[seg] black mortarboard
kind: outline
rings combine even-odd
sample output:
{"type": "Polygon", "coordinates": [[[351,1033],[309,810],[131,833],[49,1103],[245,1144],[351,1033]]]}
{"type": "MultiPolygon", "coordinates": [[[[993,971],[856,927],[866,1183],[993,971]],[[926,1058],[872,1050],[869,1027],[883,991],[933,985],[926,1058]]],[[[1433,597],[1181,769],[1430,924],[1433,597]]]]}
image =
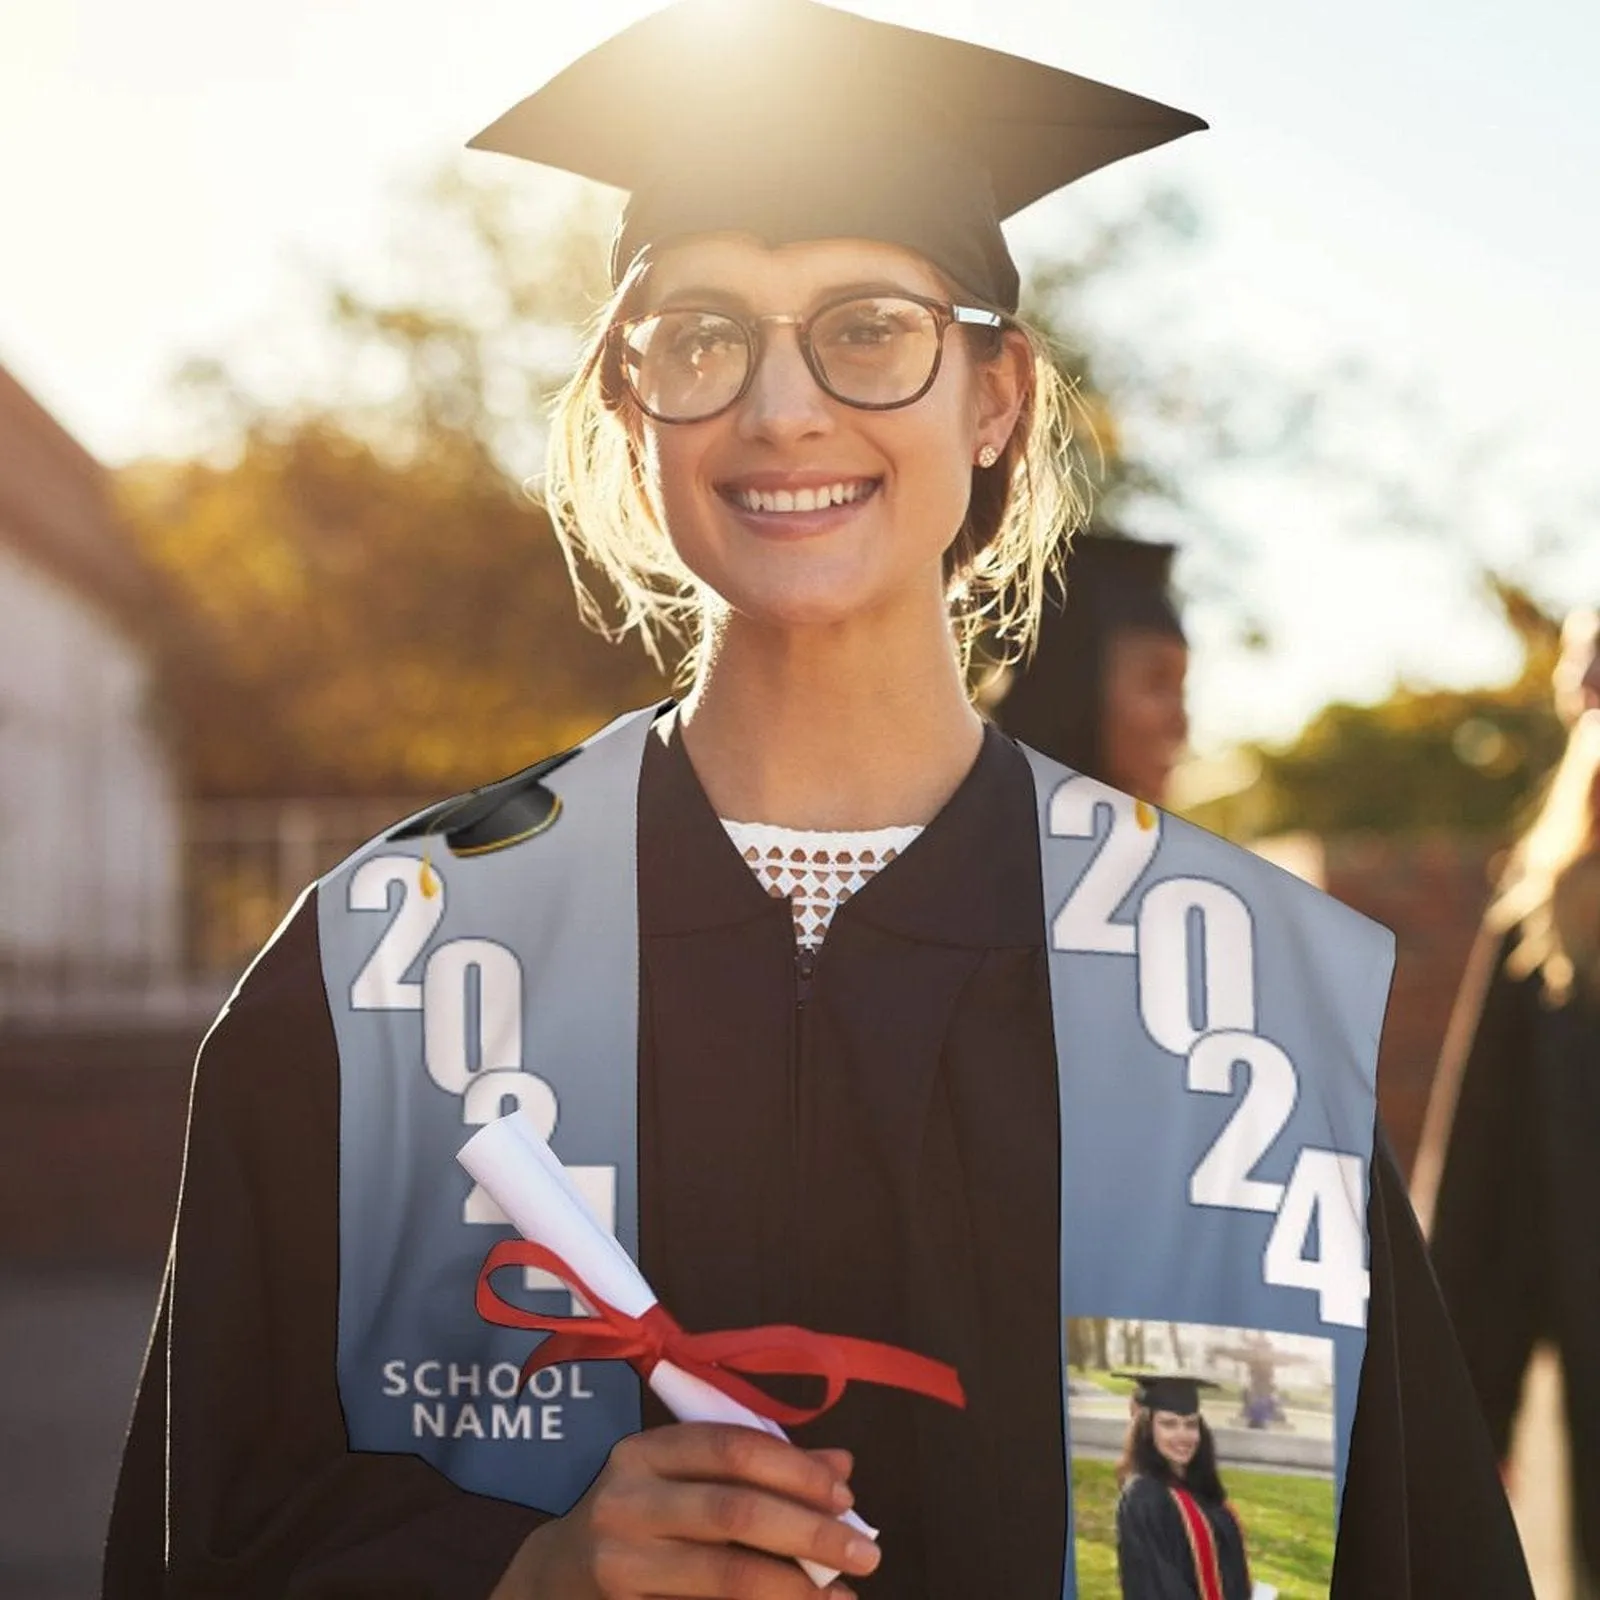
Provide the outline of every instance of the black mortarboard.
{"type": "Polygon", "coordinates": [[[1073,542],[1064,567],[1065,599],[1047,595],[1034,656],[1016,672],[994,719],[1007,733],[1074,770],[1105,780],[1103,723],[1104,670],[1111,636],[1122,630],[1148,630],[1183,637],[1182,625],[1168,588],[1175,547],[1107,535],[1081,534],[1073,542]]]}
{"type": "Polygon", "coordinates": [[[687,234],[746,231],[773,245],[819,238],[862,237],[898,244],[920,253],[967,291],[1004,310],[1016,309],[1019,281],[999,221],[1087,173],[1205,126],[1200,119],[1151,100],[1025,58],[854,15],[808,0],[681,0],[607,40],[554,77],[471,140],[472,145],[557,167],[631,191],[612,252],[616,282],[644,249],[687,234]]]}
{"type": "Polygon", "coordinates": [[[1199,1391],[1219,1388],[1217,1384],[1209,1380],[1192,1376],[1125,1372],[1113,1372],[1112,1377],[1136,1382],[1134,1398],[1139,1405],[1181,1416],[1194,1416],[1200,1410],[1199,1391]]]}
{"type": "Polygon", "coordinates": [[[518,843],[548,829],[560,815],[561,798],[540,781],[578,753],[572,749],[543,760],[522,771],[468,793],[436,804],[390,832],[389,839],[399,840],[442,836],[451,852],[459,856],[486,854],[518,843]]]}

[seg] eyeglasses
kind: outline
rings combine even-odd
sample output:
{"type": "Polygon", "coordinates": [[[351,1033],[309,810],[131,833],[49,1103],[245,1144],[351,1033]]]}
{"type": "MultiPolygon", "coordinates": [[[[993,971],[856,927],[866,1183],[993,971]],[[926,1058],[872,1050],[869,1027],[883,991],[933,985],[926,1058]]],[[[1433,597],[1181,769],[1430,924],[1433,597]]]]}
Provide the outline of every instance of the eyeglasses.
{"type": "Polygon", "coordinates": [[[615,323],[609,336],[616,369],[632,398],[647,415],[669,425],[707,420],[729,409],[746,394],[764,349],[765,328],[772,324],[793,326],[805,364],[821,388],[835,400],[863,410],[886,410],[910,405],[929,391],[940,369],[945,332],[953,323],[998,332],[1006,321],[1000,312],[904,294],[855,296],[826,304],[806,316],[790,313],[743,318],[721,310],[673,307],[615,323]]]}

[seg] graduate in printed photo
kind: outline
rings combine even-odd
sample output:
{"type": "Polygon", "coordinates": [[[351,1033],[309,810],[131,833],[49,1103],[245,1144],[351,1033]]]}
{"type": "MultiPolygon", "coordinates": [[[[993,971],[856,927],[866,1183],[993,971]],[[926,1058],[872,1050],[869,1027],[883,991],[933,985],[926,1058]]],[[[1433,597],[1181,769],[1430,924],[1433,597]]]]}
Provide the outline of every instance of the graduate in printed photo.
{"type": "Polygon", "coordinates": [[[1120,1494],[1116,1513],[1117,1555],[1123,1600],[1251,1600],[1252,1590],[1243,1531],[1227,1500],[1218,1470],[1214,1437],[1200,1409],[1200,1390],[1217,1388],[1212,1382],[1187,1377],[1139,1375],[1131,1406],[1131,1419],[1117,1472],[1120,1494]]]}

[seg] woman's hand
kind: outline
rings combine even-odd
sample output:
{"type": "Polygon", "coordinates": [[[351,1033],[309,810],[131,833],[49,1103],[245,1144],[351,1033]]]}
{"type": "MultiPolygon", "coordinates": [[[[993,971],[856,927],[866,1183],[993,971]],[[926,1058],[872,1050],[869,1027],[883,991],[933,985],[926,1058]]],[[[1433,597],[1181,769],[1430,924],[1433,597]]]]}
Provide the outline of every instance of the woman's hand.
{"type": "Polygon", "coordinates": [[[881,1556],[876,1545],[837,1520],[853,1499],[846,1482],[852,1463],[847,1451],[806,1451],[754,1429],[710,1424],[682,1424],[633,1435],[618,1443],[589,1491],[570,1512],[529,1535],[490,1600],[634,1600],[643,1596],[723,1600],[847,1600],[852,1592],[839,1583],[820,1593],[794,1562],[801,1557],[855,1576],[873,1572],[881,1556]]]}

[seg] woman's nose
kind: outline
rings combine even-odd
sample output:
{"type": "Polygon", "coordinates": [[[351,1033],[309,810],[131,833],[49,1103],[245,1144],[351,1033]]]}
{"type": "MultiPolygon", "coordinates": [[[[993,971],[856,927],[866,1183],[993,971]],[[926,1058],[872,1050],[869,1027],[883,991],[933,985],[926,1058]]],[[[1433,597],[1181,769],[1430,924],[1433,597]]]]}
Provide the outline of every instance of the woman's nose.
{"type": "Polygon", "coordinates": [[[1585,709],[1593,709],[1600,706],[1600,653],[1597,653],[1589,665],[1581,681],[1580,688],[1585,709]]]}
{"type": "Polygon", "coordinates": [[[1189,724],[1185,692],[1180,688],[1163,696],[1161,720],[1164,734],[1180,745],[1188,744],[1189,724]]]}
{"type": "Polygon", "coordinates": [[[781,441],[805,437],[827,431],[832,421],[827,398],[807,365],[794,328],[784,326],[771,329],[761,343],[750,385],[738,408],[738,430],[747,437],[781,441]]]}

